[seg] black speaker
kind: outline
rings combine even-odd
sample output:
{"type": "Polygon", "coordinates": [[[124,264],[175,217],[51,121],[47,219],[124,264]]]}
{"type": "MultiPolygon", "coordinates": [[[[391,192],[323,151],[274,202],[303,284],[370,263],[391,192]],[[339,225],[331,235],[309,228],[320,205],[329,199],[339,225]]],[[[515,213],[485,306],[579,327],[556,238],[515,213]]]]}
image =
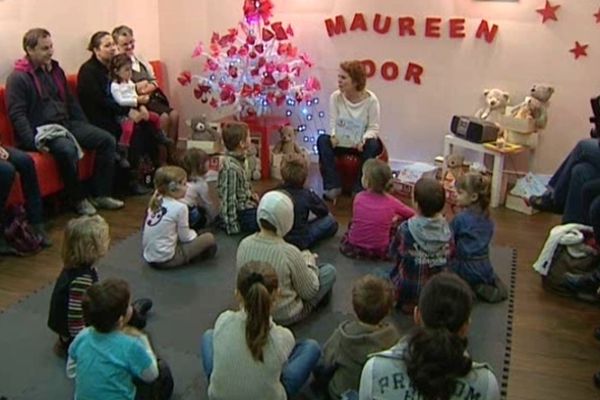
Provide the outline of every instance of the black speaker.
{"type": "Polygon", "coordinates": [[[500,128],[495,124],[482,119],[470,116],[460,116],[454,115],[452,119],[450,128],[452,133],[461,138],[472,142],[479,143],[492,142],[497,140],[500,130],[500,128]]]}

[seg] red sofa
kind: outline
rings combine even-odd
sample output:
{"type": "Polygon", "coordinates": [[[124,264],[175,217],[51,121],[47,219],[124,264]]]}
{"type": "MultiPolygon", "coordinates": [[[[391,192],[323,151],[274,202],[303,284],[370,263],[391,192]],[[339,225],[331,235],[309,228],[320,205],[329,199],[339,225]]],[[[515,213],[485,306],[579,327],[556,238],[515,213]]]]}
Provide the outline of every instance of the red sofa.
{"type": "MultiPolygon", "coordinates": [[[[57,193],[63,189],[63,183],[59,173],[57,164],[51,155],[43,153],[33,152],[29,152],[34,161],[42,198],[57,193]]],[[[2,145],[11,146],[15,145],[14,133],[8,115],[5,99],[5,88],[0,86],[0,140],[2,145]]],[[[94,157],[93,152],[86,151],[84,157],[79,163],[79,173],[80,179],[85,180],[91,177],[93,171],[94,157]]],[[[6,205],[17,204],[22,204],[24,201],[20,179],[15,179],[6,205]]],[[[157,79],[161,87],[164,87],[163,68],[160,61],[152,61],[151,63],[155,71],[157,79]]],[[[67,77],[69,86],[73,94],[77,94],[77,75],[70,75],[67,77]]]]}

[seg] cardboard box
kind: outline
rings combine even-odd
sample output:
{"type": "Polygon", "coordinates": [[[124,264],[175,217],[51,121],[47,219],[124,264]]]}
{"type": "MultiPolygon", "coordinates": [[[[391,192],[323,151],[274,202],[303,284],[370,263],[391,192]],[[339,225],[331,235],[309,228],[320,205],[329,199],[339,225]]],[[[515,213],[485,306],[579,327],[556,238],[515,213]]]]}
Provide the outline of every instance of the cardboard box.
{"type": "Polygon", "coordinates": [[[512,210],[528,215],[532,215],[538,213],[539,211],[528,205],[525,198],[507,193],[506,196],[505,207],[512,210]]]}

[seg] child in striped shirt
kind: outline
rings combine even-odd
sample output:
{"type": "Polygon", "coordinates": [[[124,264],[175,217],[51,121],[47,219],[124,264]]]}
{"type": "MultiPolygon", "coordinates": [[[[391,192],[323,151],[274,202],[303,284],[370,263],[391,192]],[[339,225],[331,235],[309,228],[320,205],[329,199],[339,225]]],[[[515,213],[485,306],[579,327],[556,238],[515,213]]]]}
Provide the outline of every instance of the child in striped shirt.
{"type": "MultiPolygon", "coordinates": [[[[85,216],[70,220],[65,229],[62,250],[62,258],[64,266],[55,284],[50,303],[48,322],[48,327],[59,336],[54,348],[55,353],[62,357],[66,357],[66,353],[75,336],[86,326],[83,316],[82,300],[87,289],[99,280],[94,264],[106,254],[110,242],[109,227],[105,220],[99,215],[85,216]]],[[[148,299],[139,299],[133,304],[134,310],[134,316],[130,323],[141,330],[146,324],[146,315],[153,303],[148,299]]]]}

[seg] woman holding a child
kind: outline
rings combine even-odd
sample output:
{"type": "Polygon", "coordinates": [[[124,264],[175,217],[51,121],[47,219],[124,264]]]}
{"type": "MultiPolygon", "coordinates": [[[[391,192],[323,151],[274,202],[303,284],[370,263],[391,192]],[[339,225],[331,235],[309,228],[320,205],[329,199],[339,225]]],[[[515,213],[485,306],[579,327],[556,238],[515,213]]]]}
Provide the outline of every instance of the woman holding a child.
{"type": "Polygon", "coordinates": [[[338,90],[333,92],[330,98],[330,135],[319,135],[317,143],[324,189],[324,197],[329,200],[335,200],[341,193],[341,182],[340,175],[335,166],[335,156],[343,154],[355,154],[359,156],[360,162],[357,179],[353,188],[353,192],[364,190],[361,183],[362,173],[362,164],[368,159],[377,157],[383,151],[383,144],[379,138],[380,108],[379,100],[374,93],[366,89],[366,82],[367,74],[364,66],[359,60],[341,62],[338,77],[338,90]]]}
{"type": "MultiPolygon", "coordinates": [[[[91,123],[110,132],[117,138],[121,136],[121,128],[118,118],[127,115],[128,109],[120,107],[114,100],[108,90],[110,86],[110,64],[113,57],[116,53],[116,47],[111,34],[105,31],[100,31],[93,34],[88,45],[88,49],[93,55],[79,68],[77,90],[81,105],[87,117],[91,123]]],[[[141,176],[138,168],[144,155],[148,155],[156,167],[158,163],[158,144],[155,138],[155,128],[146,121],[142,121],[136,126],[129,150],[128,159],[124,155],[119,163],[122,168],[128,168],[132,171],[130,185],[131,194],[146,194],[151,191],[141,183],[141,176]]]]}

